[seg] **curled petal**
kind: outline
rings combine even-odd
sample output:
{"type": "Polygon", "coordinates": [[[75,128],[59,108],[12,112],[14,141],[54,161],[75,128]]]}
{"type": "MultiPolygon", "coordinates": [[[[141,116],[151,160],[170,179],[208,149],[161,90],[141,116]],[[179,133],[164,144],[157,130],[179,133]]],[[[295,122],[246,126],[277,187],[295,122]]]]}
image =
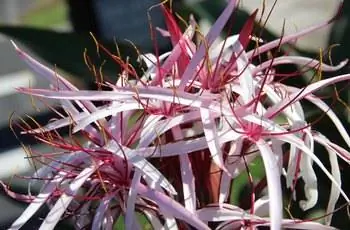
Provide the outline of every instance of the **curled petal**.
{"type": "Polygon", "coordinates": [[[40,230],[49,230],[54,229],[54,228],[69,205],[80,188],[86,181],[95,171],[101,163],[97,164],[93,164],[92,166],[85,169],[69,184],[69,195],[65,193],[61,195],[61,196],[56,202],[54,206],[53,206],[41,225],[39,229],[40,230]]]}
{"type": "Polygon", "coordinates": [[[269,108],[265,116],[268,117],[274,116],[277,113],[287,107],[291,104],[303,99],[304,98],[309,95],[322,88],[332,84],[338,83],[338,82],[350,80],[350,74],[345,74],[343,75],[337,76],[332,78],[324,79],[309,85],[304,88],[297,91],[293,93],[287,98],[283,100],[279,103],[269,108]]]}
{"type": "Polygon", "coordinates": [[[8,230],[15,230],[19,229],[37,212],[41,206],[45,205],[44,204],[53,192],[54,192],[58,185],[63,179],[65,175],[62,171],[59,174],[55,176],[53,180],[44,185],[44,186],[42,190],[23,212],[20,217],[18,217],[8,230]]]}
{"type": "Polygon", "coordinates": [[[253,69],[252,74],[254,75],[264,70],[273,66],[275,66],[283,64],[295,64],[303,66],[305,66],[313,68],[317,67],[319,65],[320,70],[325,71],[335,71],[339,70],[345,66],[348,62],[348,60],[345,60],[341,62],[337,65],[335,66],[331,66],[320,62],[320,61],[306,57],[292,56],[285,56],[283,57],[278,57],[267,61],[259,65],[253,69]]]}

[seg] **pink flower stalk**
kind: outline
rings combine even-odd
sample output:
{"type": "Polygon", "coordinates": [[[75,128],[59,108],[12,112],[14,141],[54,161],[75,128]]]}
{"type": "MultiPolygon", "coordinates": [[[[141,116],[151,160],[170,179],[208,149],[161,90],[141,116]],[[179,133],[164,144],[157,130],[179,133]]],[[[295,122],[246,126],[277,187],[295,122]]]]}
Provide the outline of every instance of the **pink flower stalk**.
{"type": "Polygon", "coordinates": [[[323,72],[338,70],[345,65],[345,61],[334,67],[310,58],[284,55],[260,62],[257,56],[303,36],[330,23],[329,21],[265,44],[250,51],[245,51],[252,35],[255,12],[248,20],[238,35],[229,36],[217,45],[213,46],[237,5],[235,0],[231,0],[207,34],[201,38],[198,45],[194,41],[198,26],[192,17],[186,30],[182,32],[171,12],[162,5],[168,29],[158,29],[162,34],[170,38],[174,49],[162,55],[146,54],[139,56],[147,65],[147,70],[140,77],[129,63],[116,55],[110,55],[123,69],[116,83],[104,82],[110,91],[79,90],[57,73],[38,62],[14,44],[20,56],[32,68],[52,83],[52,89],[18,88],[19,92],[37,97],[58,99],[66,113],[42,127],[27,128],[23,133],[34,136],[40,141],[54,147],[55,152],[42,154],[34,152],[32,161],[43,164],[30,181],[30,185],[38,179],[44,183],[38,196],[15,194],[2,185],[13,198],[30,200],[30,204],[24,212],[13,224],[10,229],[19,229],[46,203],[51,209],[39,229],[53,229],[61,219],[72,217],[77,229],[112,229],[119,218],[123,215],[127,229],[141,229],[136,213],[140,213],[146,217],[154,229],[187,229],[191,226],[196,229],[226,229],[255,228],[259,226],[269,226],[273,229],[289,228],[296,229],[334,229],[330,226],[332,213],[340,195],[349,203],[349,199],[341,188],[340,171],[337,158],[350,162],[350,152],[332,142],[324,135],[313,129],[313,124],[307,123],[301,101],[306,100],[315,105],[329,117],[350,148],[350,138],[340,120],[328,105],[315,92],[334,83],[350,80],[350,74],[342,75],[317,81],[302,88],[291,87],[281,82],[282,78],[274,67],[286,64],[293,64],[323,72]],[[313,165],[320,167],[332,183],[325,225],[307,220],[288,219],[283,215],[282,188],[281,177],[285,177],[287,187],[293,194],[295,200],[295,182],[303,180],[305,199],[298,203],[304,211],[314,207],[318,200],[317,179],[313,165]],[[230,186],[236,177],[247,170],[247,165],[261,157],[263,161],[266,177],[257,186],[251,177],[250,209],[246,210],[229,202],[230,194],[236,190],[230,186]],[[331,168],[330,172],[314,153],[315,144],[321,145],[328,151],[331,168]],[[59,135],[59,128],[72,127],[71,139],[65,139],[59,135]],[[103,105],[97,107],[94,101],[104,101],[103,105]],[[80,133],[80,140],[73,137],[80,133]],[[267,192],[262,191],[266,186],[267,192]]]}

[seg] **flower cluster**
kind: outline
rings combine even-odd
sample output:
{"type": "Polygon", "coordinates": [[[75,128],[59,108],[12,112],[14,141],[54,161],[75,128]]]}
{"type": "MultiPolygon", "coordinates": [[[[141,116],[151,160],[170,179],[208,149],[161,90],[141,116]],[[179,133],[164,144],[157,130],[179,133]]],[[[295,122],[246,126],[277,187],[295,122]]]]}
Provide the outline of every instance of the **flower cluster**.
{"type": "MultiPolygon", "coordinates": [[[[315,92],[329,85],[350,79],[350,74],[343,75],[316,81],[302,88],[297,88],[283,83],[284,75],[279,74],[276,67],[286,64],[293,64],[320,72],[334,71],[344,67],[346,61],[336,66],[327,65],[318,60],[297,56],[283,55],[262,60],[261,55],[326,25],[328,21],[292,35],[282,37],[246,52],[248,45],[254,38],[258,45],[262,41],[252,35],[255,12],[247,21],[238,35],[228,36],[221,43],[217,42],[223,29],[237,5],[235,0],[230,0],[222,13],[206,35],[202,36],[194,19],[190,19],[186,30],[182,32],[171,12],[163,5],[167,29],[159,29],[160,33],[170,39],[173,47],[171,51],[161,55],[143,54],[138,57],[148,66],[141,76],[126,60],[114,54],[110,56],[123,68],[116,83],[104,82],[105,90],[79,90],[56,72],[44,66],[15,45],[20,57],[36,71],[52,83],[52,89],[19,88],[19,92],[37,97],[58,99],[66,114],[58,113],[59,117],[46,125],[23,131],[28,135],[33,135],[42,142],[54,147],[55,152],[33,155],[32,161],[43,164],[34,174],[31,183],[38,179],[44,183],[38,196],[20,196],[30,200],[29,206],[9,229],[19,229],[45,204],[49,204],[50,210],[39,229],[52,229],[63,218],[72,217],[77,229],[112,229],[119,218],[123,217],[127,229],[140,229],[138,213],[145,217],[154,229],[187,229],[191,226],[196,229],[236,229],[250,227],[269,226],[273,229],[287,228],[300,229],[328,229],[336,202],[340,195],[349,201],[341,186],[338,157],[349,163],[350,153],[313,129],[313,125],[307,122],[301,101],[305,100],[313,104],[329,117],[350,148],[350,138],[338,117],[332,110],[315,92]],[[303,180],[305,199],[298,203],[304,211],[314,207],[318,199],[317,178],[312,165],[317,165],[328,177],[332,186],[327,210],[326,225],[304,220],[288,219],[283,216],[283,202],[281,176],[286,179],[286,187],[295,195],[295,185],[297,181],[303,180]],[[266,177],[258,183],[250,176],[251,193],[248,197],[250,208],[245,209],[229,202],[230,194],[236,191],[231,182],[239,175],[246,172],[256,159],[262,159],[266,177]],[[315,154],[315,144],[322,145],[328,152],[331,168],[330,172],[315,154]],[[59,133],[59,128],[72,127],[70,138],[63,138],[59,133]]],[[[300,71],[286,76],[301,77],[300,71]]]]}

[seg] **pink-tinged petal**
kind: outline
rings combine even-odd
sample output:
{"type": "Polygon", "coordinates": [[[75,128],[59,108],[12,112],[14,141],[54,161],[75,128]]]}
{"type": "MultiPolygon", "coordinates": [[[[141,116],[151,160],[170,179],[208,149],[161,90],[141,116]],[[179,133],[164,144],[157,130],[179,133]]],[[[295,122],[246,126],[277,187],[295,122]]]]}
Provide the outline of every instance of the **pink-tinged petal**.
{"type": "Polygon", "coordinates": [[[101,200],[99,205],[94,216],[91,229],[101,229],[103,223],[105,218],[105,214],[107,211],[109,207],[109,205],[115,194],[111,194],[106,196],[101,200]]]}
{"type": "MultiPolygon", "coordinates": [[[[20,87],[16,89],[21,93],[23,93],[35,96],[49,98],[57,99],[78,100],[84,101],[84,100],[88,101],[89,100],[93,101],[92,96],[93,97],[98,95],[103,92],[97,93],[97,91],[90,91],[82,90],[76,91],[60,90],[58,91],[54,90],[42,89],[22,88],[20,87]]],[[[107,97],[106,93],[109,94],[114,93],[110,91],[108,91],[103,93],[104,96],[100,95],[100,97],[94,101],[105,100],[103,101],[119,100],[121,101],[132,97],[134,93],[123,93],[122,95],[118,92],[119,96],[110,98],[107,100],[108,95],[107,97]]]]}
{"type": "MultiPolygon", "coordinates": [[[[316,203],[318,198],[317,181],[317,177],[315,172],[313,168],[313,163],[312,159],[308,156],[306,158],[306,154],[301,156],[300,164],[301,168],[300,169],[300,174],[303,179],[305,183],[304,187],[306,199],[307,199],[305,203],[302,202],[304,201],[300,201],[300,206],[303,210],[307,210],[309,207],[313,207],[316,203]]],[[[306,145],[313,153],[314,151],[314,140],[313,136],[310,131],[310,128],[306,128],[308,129],[303,129],[305,146],[306,145]]],[[[306,126],[306,122],[305,121],[304,126],[305,127],[306,126]]]]}
{"type": "Polygon", "coordinates": [[[55,176],[53,180],[44,185],[44,187],[36,197],[24,211],[16,220],[11,226],[8,230],[14,230],[19,229],[32,217],[47,200],[50,196],[55,190],[61,182],[65,176],[64,172],[60,172],[59,174],[55,176]]]}
{"type": "Polygon", "coordinates": [[[142,172],[140,170],[136,169],[133,176],[129,190],[128,195],[126,207],[125,218],[125,225],[127,228],[128,229],[134,229],[134,224],[136,221],[134,213],[135,213],[135,205],[137,198],[138,193],[137,192],[137,186],[139,182],[140,184],[140,180],[142,176],[142,172]]]}
{"type": "MultiPolygon", "coordinates": [[[[147,70],[143,75],[141,78],[141,82],[148,83],[154,81],[154,80],[156,76],[157,69],[157,57],[154,55],[149,53],[147,54],[143,54],[139,56],[139,59],[143,61],[147,66],[147,70]]],[[[180,53],[178,52],[180,51],[176,52],[174,50],[171,52],[167,52],[163,54],[158,57],[159,62],[166,62],[167,60],[173,58],[168,56],[173,55],[180,53]]],[[[136,83],[140,85],[140,82],[138,82],[136,83]]],[[[118,86],[121,87],[120,83],[118,86]]],[[[178,58],[178,56],[175,57],[178,58]]]]}
{"type": "Polygon", "coordinates": [[[47,67],[36,60],[24,51],[19,48],[13,41],[11,41],[16,50],[19,55],[32,69],[43,77],[44,77],[50,82],[55,85],[58,84],[59,89],[63,89],[78,90],[75,86],[63,77],[56,72],[47,67]]]}
{"type": "Polygon", "coordinates": [[[177,44],[177,43],[181,38],[182,34],[181,30],[178,25],[175,19],[169,9],[163,5],[162,4],[161,8],[165,17],[165,21],[168,29],[171,40],[173,46],[177,44]]]}
{"type": "Polygon", "coordinates": [[[200,111],[201,115],[201,119],[205,136],[210,152],[210,154],[212,158],[214,163],[221,169],[225,172],[230,175],[230,174],[224,164],[223,159],[220,142],[216,128],[216,123],[213,117],[210,112],[211,111],[201,109],[200,111]]]}
{"type": "Polygon", "coordinates": [[[210,47],[218,36],[219,36],[226,23],[230,17],[233,11],[236,6],[236,0],[229,0],[229,1],[225,9],[211,28],[205,38],[205,42],[202,42],[202,43],[197,51],[192,58],[181,78],[181,83],[178,90],[182,91],[185,87],[187,83],[192,81],[194,77],[197,67],[202,60],[206,53],[207,47],[210,47]]]}
{"type": "Polygon", "coordinates": [[[117,212],[115,210],[111,211],[110,209],[107,209],[106,214],[105,222],[105,226],[104,226],[106,230],[113,230],[114,220],[114,216],[118,215],[113,213],[117,212]]]}
{"type": "Polygon", "coordinates": [[[237,35],[233,35],[228,37],[218,45],[212,48],[212,50],[210,50],[210,57],[209,57],[212,62],[216,62],[219,57],[221,56],[221,59],[228,62],[233,52],[237,53],[241,50],[234,50],[233,48],[237,47],[236,43],[240,42],[239,41],[239,36],[237,35]]]}
{"type": "Polygon", "coordinates": [[[312,160],[308,155],[304,154],[301,155],[300,166],[300,174],[305,184],[304,187],[305,194],[306,200],[301,200],[299,203],[300,208],[305,211],[315,206],[318,200],[317,179],[316,173],[315,172],[312,166],[312,160]]]}
{"type": "Polygon", "coordinates": [[[4,182],[0,180],[0,188],[1,186],[6,194],[7,195],[13,199],[15,199],[20,201],[29,202],[33,202],[31,201],[35,200],[35,196],[29,195],[19,194],[10,190],[9,186],[7,186],[4,182]]]}
{"type": "Polygon", "coordinates": [[[229,191],[232,179],[237,173],[235,173],[236,169],[240,166],[242,166],[245,164],[242,164],[241,159],[242,158],[240,155],[242,150],[243,144],[243,138],[240,138],[236,141],[231,143],[231,146],[227,157],[225,161],[225,166],[230,173],[230,174],[223,172],[221,179],[219,195],[219,203],[224,203],[230,193],[230,191],[229,191]]]}
{"type": "Polygon", "coordinates": [[[143,125],[141,130],[139,142],[137,148],[146,147],[150,145],[153,140],[165,132],[163,132],[158,130],[157,128],[159,125],[160,124],[164,122],[168,122],[168,120],[167,119],[163,120],[164,116],[162,115],[149,115],[146,119],[143,125]]]}
{"type": "Polygon", "coordinates": [[[258,10],[257,8],[249,17],[246,21],[242,29],[239,34],[239,41],[242,45],[242,46],[245,50],[249,43],[251,34],[252,34],[255,24],[255,20],[258,10]]]}
{"type": "MultiPolygon", "coordinates": [[[[292,220],[283,220],[282,223],[282,227],[288,229],[295,229],[314,230],[335,230],[336,228],[320,224],[320,223],[308,221],[292,220]]],[[[258,225],[261,226],[269,226],[268,222],[267,224],[263,225],[258,225]]]]}
{"type": "MultiPolygon", "coordinates": [[[[45,166],[43,166],[34,172],[34,178],[43,178],[53,174],[55,175],[59,170],[61,166],[69,162],[74,162],[78,161],[82,162],[88,158],[88,155],[84,152],[70,152],[70,154],[64,155],[53,161],[49,163],[45,166]]],[[[34,184],[38,183],[38,180],[31,180],[30,183],[34,184]]]]}
{"type": "MultiPolygon", "coordinates": [[[[157,82],[157,79],[158,79],[160,74],[164,75],[170,71],[170,70],[177,61],[181,58],[181,53],[182,55],[185,48],[187,52],[187,55],[191,56],[195,49],[195,45],[193,43],[193,48],[191,47],[192,43],[191,40],[194,35],[195,31],[195,27],[196,25],[192,23],[191,22],[189,26],[186,30],[181,38],[177,43],[166,60],[164,62],[160,68],[160,72],[158,71],[156,76],[155,76],[157,82]]],[[[157,63],[156,61],[153,63],[157,63]]]]}
{"type": "Polygon", "coordinates": [[[283,157],[284,153],[282,149],[284,142],[281,141],[277,139],[272,139],[271,142],[271,148],[272,150],[275,154],[276,159],[279,167],[280,173],[281,174],[282,174],[283,168],[283,157]]]}
{"type": "MultiPolygon", "coordinates": [[[[60,89],[76,91],[78,90],[75,86],[56,72],[52,70],[46,66],[37,61],[25,52],[18,47],[13,41],[12,43],[20,57],[32,68],[32,69],[43,77],[44,77],[50,82],[54,85],[56,85],[60,89]]],[[[95,110],[95,106],[90,102],[86,102],[80,103],[81,102],[76,102],[80,108],[81,108],[85,111],[93,111],[95,110]]]]}
{"type": "Polygon", "coordinates": [[[109,128],[110,132],[113,137],[114,140],[118,142],[121,142],[127,138],[126,132],[122,132],[125,130],[127,130],[127,127],[129,122],[129,118],[133,116],[134,111],[124,111],[123,113],[119,113],[114,116],[109,120],[107,125],[109,128]]]}
{"type": "Polygon", "coordinates": [[[205,224],[195,215],[183,207],[181,204],[169,197],[164,194],[149,188],[141,184],[140,183],[137,187],[139,194],[157,203],[161,210],[163,210],[167,213],[171,213],[174,217],[182,220],[186,222],[191,225],[197,229],[211,230],[210,229],[206,224],[205,224]]]}
{"type": "Polygon", "coordinates": [[[60,197],[56,202],[54,206],[53,206],[41,225],[39,229],[40,230],[49,230],[54,229],[61,217],[64,213],[76,194],[77,194],[80,188],[86,181],[96,170],[100,164],[96,164],[84,169],[68,186],[69,190],[69,195],[65,193],[62,195],[60,197]]]}
{"type": "MultiPolygon", "coordinates": [[[[281,114],[285,115],[286,117],[292,121],[304,121],[305,119],[304,113],[301,104],[297,101],[293,104],[291,104],[282,111],[281,110],[281,114]]],[[[286,86],[279,86],[277,87],[280,92],[279,95],[276,91],[276,89],[271,86],[267,84],[265,84],[264,89],[268,97],[273,103],[273,104],[277,104],[281,102],[284,98],[284,94],[286,98],[287,97],[290,97],[286,95],[289,94],[286,92],[284,88],[286,86]]],[[[270,109],[266,110],[269,111],[269,110],[270,109]]],[[[266,116],[266,114],[263,115],[266,116]]]]}
{"type": "MultiPolygon", "coordinates": [[[[74,90],[74,91],[78,90],[76,87],[59,74],[51,69],[44,65],[39,62],[22,50],[12,41],[12,43],[20,57],[36,72],[41,76],[46,78],[49,82],[56,86],[60,89],[69,90],[74,90]]],[[[69,102],[63,102],[70,113],[75,114],[77,111],[73,105],[69,102]]]]}
{"type": "Polygon", "coordinates": [[[82,119],[87,116],[89,115],[84,112],[77,114],[74,119],[76,120],[71,119],[73,118],[72,117],[68,117],[59,119],[49,123],[48,124],[44,126],[39,128],[26,131],[23,131],[22,134],[32,134],[48,132],[64,127],[71,125],[74,121],[78,121],[82,119]]]}
{"type": "MultiPolygon", "coordinates": [[[[146,53],[148,54],[142,54],[138,57],[144,62],[145,62],[146,66],[147,66],[147,70],[145,74],[143,74],[147,76],[152,71],[156,68],[157,58],[154,54],[150,53],[146,53]]],[[[164,61],[171,53],[172,52],[167,52],[163,54],[161,54],[158,58],[160,62],[164,61]]]]}
{"type": "Polygon", "coordinates": [[[137,110],[143,108],[140,104],[136,102],[132,102],[132,103],[115,104],[102,109],[101,107],[97,110],[84,117],[80,120],[74,122],[78,122],[77,123],[73,130],[73,133],[77,132],[83,129],[90,124],[99,120],[103,118],[107,118],[109,116],[114,116],[119,113],[121,112],[133,110],[137,110]]]}
{"type": "Polygon", "coordinates": [[[147,126],[149,127],[146,129],[144,127],[140,136],[140,143],[142,143],[142,146],[147,146],[153,142],[156,138],[172,128],[177,126],[181,124],[184,124],[191,121],[198,120],[200,117],[200,113],[197,111],[187,113],[183,114],[160,121],[151,126],[147,126]]]}
{"type": "MultiPolygon", "coordinates": [[[[301,150],[296,146],[295,145],[291,145],[290,147],[290,151],[287,170],[286,175],[286,182],[287,188],[292,188],[294,193],[294,180],[298,178],[296,178],[296,173],[299,169],[300,163],[298,160],[299,155],[302,154],[301,150]]],[[[291,130],[297,130],[306,126],[306,122],[300,121],[295,121],[291,126],[291,130]]],[[[303,139],[304,135],[305,134],[301,131],[296,133],[295,132],[295,136],[301,139],[303,139]]],[[[311,193],[306,191],[308,186],[306,183],[305,188],[305,193],[309,194],[307,199],[310,199],[308,198],[311,193]]],[[[315,175],[315,174],[312,168],[312,166],[310,170],[309,166],[308,168],[310,171],[311,169],[310,174],[315,175]]],[[[312,208],[313,206],[317,200],[317,192],[316,195],[316,201],[315,198],[313,203],[312,208]]],[[[305,208],[309,209],[310,207],[303,207],[305,208]]],[[[308,173],[308,169],[305,173],[306,174],[308,173]]],[[[313,188],[314,190],[314,186],[312,186],[313,188]]],[[[310,180],[308,181],[311,181],[311,177],[310,180]]],[[[304,161],[305,163],[305,158],[304,161]]],[[[317,181],[316,184],[317,186],[317,181]]]]}
{"type": "Polygon", "coordinates": [[[196,195],[195,182],[195,178],[192,171],[191,164],[189,157],[185,154],[186,155],[181,155],[179,156],[181,172],[181,175],[183,187],[183,193],[185,205],[186,209],[190,211],[190,212],[194,212],[196,209],[196,201],[197,203],[196,195]]]}
{"type": "MultiPolygon", "coordinates": [[[[155,189],[159,186],[160,186],[169,192],[170,194],[177,195],[177,193],[175,189],[172,185],[166,178],[166,177],[159,172],[154,166],[145,160],[137,160],[137,162],[133,164],[137,167],[142,171],[144,175],[143,176],[149,179],[152,183],[149,183],[150,187],[154,189],[155,189]]],[[[133,157],[130,161],[133,162],[134,158],[138,158],[138,155],[137,157],[133,157]]]]}
{"type": "MultiPolygon", "coordinates": [[[[205,137],[199,137],[201,138],[196,138],[189,140],[184,141],[180,141],[173,143],[165,144],[160,147],[153,147],[141,148],[130,150],[130,154],[135,155],[146,157],[166,157],[179,155],[183,154],[187,154],[193,152],[205,149],[209,148],[208,147],[205,137]]],[[[228,142],[237,140],[242,135],[232,130],[229,130],[224,132],[219,132],[219,140],[221,145],[228,142]]]]}
{"type": "MultiPolygon", "coordinates": [[[[171,41],[173,46],[174,46],[181,40],[182,34],[180,27],[178,26],[176,21],[173,15],[167,8],[163,6],[162,8],[165,16],[165,21],[170,34],[171,41]]],[[[179,57],[178,64],[179,69],[180,73],[181,74],[188,64],[190,60],[188,55],[187,54],[186,49],[186,45],[183,44],[181,47],[182,51],[182,55],[179,57]]]]}
{"type": "MultiPolygon", "coordinates": [[[[76,91],[78,91],[78,89],[72,84],[67,80],[55,71],[54,71],[46,66],[37,61],[32,57],[22,50],[13,42],[12,43],[13,45],[20,56],[31,68],[41,76],[44,77],[50,82],[54,85],[55,85],[60,89],[76,91]]],[[[63,100],[61,100],[61,102],[66,110],[71,114],[73,118],[78,112],[78,111],[71,102],[63,100]]],[[[75,101],[78,106],[84,111],[87,112],[91,111],[95,111],[95,107],[92,103],[87,101],[83,102],[75,101]]]]}
{"type": "Polygon", "coordinates": [[[240,43],[236,43],[234,49],[236,53],[241,52],[239,56],[236,61],[237,65],[238,71],[240,74],[239,79],[239,83],[242,88],[244,92],[244,93],[240,95],[243,99],[243,103],[248,103],[254,98],[256,89],[256,85],[254,83],[253,77],[251,73],[250,66],[249,67],[250,62],[241,44],[240,43]]]}
{"type": "Polygon", "coordinates": [[[338,82],[350,80],[350,74],[344,74],[346,75],[342,75],[322,80],[319,81],[309,85],[302,89],[293,93],[279,103],[269,108],[266,114],[265,115],[266,117],[270,117],[274,115],[279,111],[282,110],[287,107],[291,104],[302,99],[320,89],[332,84],[338,83],[338,82]]]}
{"type": "Polygon", "coordinates": [[[161,172],[157,169],[143,157],[139,155],[130,149],[126,147],[116,143],[112,141],[110,141],[107,146],[103,147],[112,153],[122,158],[127,158],[128,162],[132,164],[136,167],[141,170],[144,175],[145,176],[149,177],[149,178],[153,183],[151,184],[152,188],[155,188],[155,186],[159,185],[165,189],[172,194],[176,195],[177,193],[176,191],[169,181],[163,176],[161,172]]]}
{"type": "MultiPolygon", "coordinates": [[[[33,89],[19,88],[19,91],[33,96],[60,99],[77,100],[106,101],[110,101],[114,100],[119,101],[127,99],[132,99],[135,97],[139,98],[150,99],[154,99],[158,101],[162,101],[166,102],[175,103],[196,108],[208,109],[218,113],[229,117],[233,117],[231,109],[227,106],[220,103],[214,100],[218,96],[210,97],[201,96],[177,91],[175,92],[171,89],[156,88],[152,87],[148,87],[146,88],[138,88],[135,92],[135,89],[127,88],[122,89],[118,92],[108,91],[87,91],[81,90],[77,92],[67,91],[56,91],[37,89],[33,89]]],[[[245,113],[245,108],[236,108],[236,115],[238,116],[241,114],[245,113]]],[[[137,101],[139,100],[133,99],[137,101]]]]}
{"type": "MultiPolygon", "coordinates": [[[[282,221],[282,225],[283,229],[294,229],[315,230],[335,230],[336,228],[320,224],[320,223],[308,221],[295,220],[291,220],[285,219],[283,220],[282,221]]],[[[266,218],[261,218],[257,217],[253,218],[247,218],[243,217],[241,221],[230,221],[224,222],[221,224],[215,229],[220,230],[227,230],[243,228],[244,229],[249,228],[249,226],[244,225],[244,220],[248,221],[255,222],[254,227],[265,226],[270,226],[271,224],[270,219],[266,218]]]]}
{"type": "Polygon", "coordinates": [[[283,128],[277,123],[271,120],[265,118],[253,113],[247,113],[246,115],[241,118],[243,119],[250,122],[260,126],[264,127],[266,133],[269,132],[274,133],[276,132],[287,131],[283,128]]]}
{"type": "Polygon", "coordinates": [[[67,117],[56,120],[42,127],[23,132],[21,133],[32,133],[30,134],[38,133],[47,132],[67,126],[71,125],[73,122],[77,123],[73,130],[73,133],[77,132],[83,129],[86,130],[87,126],[91,123],[95,122],[100,119],[104,118],[108,116],[115,115],[121,112],[133,110],[140,109],[141,107],[138,102],[129,102],[131,103],[120,104],[116,104],[105,106],[97,107],[95,112],[89,113],[84,112],[78,113],[71,117],[67,117]]]}
{"type": "MultiPolygon", "coordinates": [[[[181,175],[181,179],[183,186],[183,194],[184,198],[185,208],[191,212],[194,213],[196,209],[196,205],[197,199],[196,200],[195,181],[195,177],[194,177],[192,169],[190,160],[187,154],[184,154],[179,156],[181,175]]],[[[183,139],[183,135],[181,130],[179,126],[175,126],[177,127],[172,128],[172,133],[174,137],[174,140],[181,140],[183,139]]]]}
{"type": "Polygon", "coordinates": [[[260,151],[264,164],[266,174],[268,190],[269,197],[271,198],[269,204],[271,223],[271,229],[274,230],[281,229],[282,217],[282,194],[280,176],[280,170],[276,159],[272,151],[267,142],[261,140],[257,140],[256,144],[260,151]]]}
{"type": "Polygon", "coordinates": [[[152,147],[140,148],[133,150],[131,150],[133,155],[139,155],[145,157],[145,158],[150,157],[154,158],[163,157],[175,156],[183,154],[187,154],[191,152],[202,150],[208,148],[207,144],[206,139],[202,137],[203,138],[196,138],[192,140],[180,141],[163,145],[160,147],[152,147]]]}
{"type": "Polygon", "coordinates": [[[216,230],[226,230],[239,229],[241,230],[247,227],[244,226],[244,221],[245,219],[243,218],[239,220],[227,221],[226,221],[222,223],[217,226],[216,230]]]}
{"type": "MultiPolygon", "coordinates": [[[[338,189],[332,184],[331,189],[329,201],[327,206],[326,213],[328,214],[330,214],[325,217],[325,221],[327,225],[330,225],[332,220],[333,213],[335,209],[335,206],[340,195],[340,193],[338,189]]],[[[338,162],[337,155],[332,149],[327,149],[329,153],[329,157],[331,168],[331,172],[338,184],[341,185],[341,179],[340,170],[338,162]]]]}
{"type": "Polygon", "coordinates": [[[252,71],[252,74],[255,75],[260,72],[274,66],[285,64],[290,64],[299,65],[312,68],[320,68],[321,71],[335,71],[339,70],[345,66],[348,62],[348,60],[345,60],[341,62],[337,65],[335,66],[331,66],[320,62],[320,61],[306,57],[294,56],[285,56],[281,57],[277,57],[275,58],[262,63],[254,68],[252,71]]]}
{"type": "Polygon", "coordinates": [[[331,181],[334,185],[340,192],[341,194],[347,202],[350,202],[349,198],[341,188],[341,187],[332,175],[325,167],[323,164],[311,150],[306,146],[302,140],[298,138],[291,134],[286,134],[288,135],[279,136],[278,139],[289,143],[296,146],[311,158],[320,168],[326,175],[331,181]]]}
{"type": "MultiPolygon", "coordinates": [[[[336,127],[342,137],[348,146],[349,148],[350,146],[350,137],[348,133],[342,123],[338,117],[330,107],[324,102],[319,98],[316,97],[312,95],[310,95],[305,97],[305,99],[309,101],[315,105],[327,115],[336,127]]],[[[296,90],[294,88],[288,87],[288,90],[292,90],[294,93],[296,90]]]]}
{"type": "MultiPolygon", "coordinates": [[[[71,101],[67,100],[60,100],[61,105],[62,107],[66,112],[66,113],[70,115],[70,116],[73,120],[76,119],[76,115],[77,117],[80,113],[78,109],[76,109],[76,108],[71,101]]],[[[97,133],[98,131],[93,127],[92,126],[88,126],[84,131],[91,134],[92,136],[96,136],[92,134],[93,133],[97,133]]],[[[79,105],[81,103],[79,102],[75,102],[79,105]]],[[[84,112],[87,113],[89,112],[84,112]]],[[[28,133],[30,133],[29,131],[28,133]]]]}
{"type": "Polygon", "coordinates": [[[200,220],[201,219],[203,221],[207,221],[218,222],[232,220],[242,220],[242,218],[249,218],[250,215],[248,214],[243,210],[239,208],[233,209],[229,209],[222,207],[217,207],[213,206],[215,207],[207,207],[197,210],[196,214],[200,220]]]}
{"type": "MultiPolygon", "coordinates": [[[[314,136],[315,141],[316,141],[320,144],[325,147],[328,152],[331,168],[331,172],[338,184],[341,185],[341,179],[340,170],[337,157],[338,153],[334,148],[329,145],[330,141],[324,136],[318,133],[315,133],[314,136]]],[[[334,184],[332,184],[331,187],[330,197],[326,211],[327,215],[325,218],[326,225],[330,225],[337,200],[339,199],[340,193],[338,189],[336,188],[334,184]]],[[[350,153],[347,154],[350,155],[350,153]]]]}
{"type": "Polygon", "coordinates": [[[314,138],[318,143],[322,145],[327,149],[327,148],[331,149],[335,152],[336,152],[339,157],[349,164],[350,164],[350,152],[336,144],[327,139],[327,137],[326,137],[321,134],[317,132],[314,132],[314,138]]]}

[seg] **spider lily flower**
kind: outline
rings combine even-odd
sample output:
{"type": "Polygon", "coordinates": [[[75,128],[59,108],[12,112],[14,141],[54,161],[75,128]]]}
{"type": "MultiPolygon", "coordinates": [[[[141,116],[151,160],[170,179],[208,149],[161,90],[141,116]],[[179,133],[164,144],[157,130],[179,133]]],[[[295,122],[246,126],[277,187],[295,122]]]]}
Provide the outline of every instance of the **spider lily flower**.
{"type": "Polygon", "coordinates": [[[14,44],[21,58],[32,68],[52,83],[52,89],[18,88],[19,92],[37,97],[58,99],[66,113],[45,125],[38,127],[24,127],[24,134],[33,135],[40,141],[54,147],[57,152],[41,154],[34,152],[32,160],[44,165],[33,174],[32,183],[39,179],[44,183],[38,196],[15,194],[2,184],[5,190],[13,197],[29,198],[31,204],[9,229],[19,229],[45,204],[49,204],[50,210],[39,229],[52,229],[61,219],[70,217],[75,219],[76,228],[112,229],[120,217],[124,217],[125,224],[128,229],[140,229],[135,213],[141,213],[155,229],[179,229],[191,226],[197,229],[210,229],[214,221],[218,229],[235,229],[245,227],[269,226],[273,229],[287,228],[300,229],[330,229],[331,214],[340,195],[349,201],[341,186],[338,157],[349,163],[350,155],[346,149],[332,142],[324,135],[314,130],[313,124],[306,121],[302,100],[306,100],[318,107],[334,124],[346,143],[350,148],[350,138],[340,120],[332,110],[315,92],[334,83],[350,80],[350,73],[314,82],[300,89],[284,84],[275,67],[284,64],[293,64],[324,72],[337,70],[346,65],[345,61],[334,67],[310,58],[286,55],[253,64],[253,60],[257,54],[262,54],[324,26],[330,21],[265,44],[250,51],[245,51],[252,36],[253,25],[256,12],[249,18],[239,34],[225,38],[223,42],[214,45],[236,6],[236,1],[231,0],[206,36],[202,36],[198,45],[193,41],[198,26],[192,17],[187,28],[183,33],[171,12],[162,5],[168,30],[159,29],[160,33],[170,38],[174,49],[164,54],[144,54],[139,57],[147,64],[147,69],[141,77],[123,58],[111,56],[123,69],[116,83],[105,82],[111,91],[79,90],[60,75],[37,61],[14,44]],[[317,178],[313,165],[320,167],[332,184],[325,225],[305,220],[288,219],[283,216],[282,176],[286,178],[286,185],[292,192],[295,199],[295,183],[301,179],[304,183],[305,200],[298,202],[303,211],[314,207],[318,199],[317,178]],[[250,196],[250,208],[246,210],[229,202],[230,193],[238,192],[231,185],[234,178],[248,170],[246,166],[261,157],[266,176],[257,187],[250,178],[253,190],[250,196]],[[328,151],[331,167],[330,172],[315,154],[315,144],[320,144],[328,151]],[[80,134],[84,141],[73,138],[69,140],[60,136],[58,130],[67,126],[72,128],[72,135],[80,134]],[[94,101],[103,101],[105,105],[97,106],[94,101]],[[266,187],[267,194],[261,191],[266,187]]]}

